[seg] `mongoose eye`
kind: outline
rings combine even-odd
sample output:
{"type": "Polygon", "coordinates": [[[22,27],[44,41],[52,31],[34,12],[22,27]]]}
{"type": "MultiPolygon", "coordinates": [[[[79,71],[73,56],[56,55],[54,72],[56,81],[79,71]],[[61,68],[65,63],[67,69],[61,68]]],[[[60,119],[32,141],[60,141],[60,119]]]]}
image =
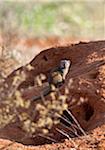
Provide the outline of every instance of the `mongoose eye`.
{"type": "Polygon", "coordinates": [[[62,67],[63,69],[66,67],[65,63],[62,63],[61,65],[61,69],[62,67]]]}

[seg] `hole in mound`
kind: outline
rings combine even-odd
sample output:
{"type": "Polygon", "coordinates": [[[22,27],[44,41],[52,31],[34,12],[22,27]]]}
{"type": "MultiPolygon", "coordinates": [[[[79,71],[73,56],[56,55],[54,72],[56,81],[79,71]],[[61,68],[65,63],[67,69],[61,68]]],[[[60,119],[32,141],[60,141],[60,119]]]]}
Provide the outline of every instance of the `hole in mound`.
{"type": "Polygon", "coordinates": [[[92,72],[94,73],[90,73],[89,76],[91,79],[96,79],[99,73],[97,72],[92,72]]]}
{"type": "Polygon", "coordinates": [[[48,61],[48,59],[44,54],[43,59],[46,61],[48,61]]]}
{"type": "Polygon", "coordinates": [[[84,130],[81,126],[78,121],[75,117],[70,110],[65,110],[63,113],[63,115],[59,117],[60,121],[61,122],[57,125],[53,126],[49,133],[47,135],[41,134],[40,134],[37,136],[35,136],[34,141],[35,141],[35,145],[39,145],[48,144],[57,143],[64,142],[65,139],[68,139],[78,137],[83,135],[87,135],[86,134],[84,130]],[[40,140],[40,144],[39,142],[40,140]]]}
{"type": "Polygon", "coordinates": [[[35,134],[31,137],[27,137],[29,138],[22,140],[24,141],[20,141],[20,139],[15,141],[23,143],[25,145],[33,145],[35,146],[47,144],[58,143],[62,142],[66,139],[74,138],[77,137],[85,135],[85,129],[88,133],[89,130],[87,130],[87,126],[84,125],[87,125],[94,113],[94,109],[92,106],[93,103],[90,102],[95,99],[89,97],[90,100],[91,98],[91,101],[86,101],[84,102],[80,105],[78,105],[74,108],[70,108],[69,110],[65,110],[62,115],[59,116],[60,120],[60,123],[56,125],[55,124],[49,132],[49,133],[44,135],[43,133],[39,134],[35,134]],[[80,111],[80,113],[76,113],[79,109],[80,111]],[[76,118],[76,122],[75,120],[76,118]]]}
{"type": "Polygon", "coordinates": [[[91,106],[88,102],[83,104],[83,108],[85,113],[85,120],[88,121],[89,121],[92,116],[93,116],[94,112],[94,110],[92,106],[91,106]]]}

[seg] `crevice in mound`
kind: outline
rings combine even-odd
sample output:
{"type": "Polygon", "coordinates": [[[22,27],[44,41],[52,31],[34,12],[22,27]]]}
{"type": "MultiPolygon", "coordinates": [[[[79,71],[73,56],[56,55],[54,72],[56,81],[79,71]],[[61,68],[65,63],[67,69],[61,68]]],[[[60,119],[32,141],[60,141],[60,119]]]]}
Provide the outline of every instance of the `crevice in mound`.
{"type": "Polygon", "coordinates": [[[88,103],[84,103],[83,106],[85,116],[85,120],[88,121],[89,121],[92,116],[93,116],[94,112],[94,110],[92,106],[87,102],[88,103]]]}
{"type": "MultiPolygon", "coordinates": [[[[65,110],[63,113],[62,118],[60,118],[60,122],[57,126],[57,127],[59,130],[57,132],[56,127],[55,125],[47,135],[40,134],[40,136],[36,134],[35,137],[29,138],[23,141],[18,141],[21,139],[15,141],[20,142],[23,144],[28,145],[35,145],[35,146],[47,144],[57,143],[64,142],[65,139],[73,138],[81,136],[83,136],[83,134],[79,128],[75,126],[75,122],[71,115],[65,110]]],[[[96,124],[97,118],[93,118],[93,121],[91,118],[96,115],[96,109],[98,110],[102,102],[100,100],[98,105],[97,106],[98,99],[96,99],[96,97],[88,93],[83,93],[83,91],[79,92],[79,95],[77,89],[75,93],[75,95],[78,97],[74,97],[78,100],[76,101],[80,100],[80,97],[83,97],[84,102],[83,100],[78,106],[75,102],[75,108],[70,108],[69,106],[69,110],[77,120],[80,126],[81,125],[83,129],[83,130],[87,132],[87,135],[90,130],[87,129],[87,125],[88,127],[90,126],[91,127],[93,122],[96,122],[93,124],[96,124]],[[85,99],[86,98],[88,99],[85,99]],[[89,123],[89,126],[88,125],[89,123]]],[[[72,93],[73,95],[73,90],[72,93]]]]}
{"type": "Polygon", "coordinates": [[[48,59],[44,54],[43,59],[46,61],[48,61],[48,59]]]}
{"type": "Polygon", "coordinates": [[[94,71],[93,71],[90,73],[88,75],[90,79],[96,79],[99,74],[100,73],[96,70],[94,71]]]}
{"type": "Polygon", "coordinates": [[[96,79],[99,73],[97,72],[90,74],[91,79],[96,79]]]}

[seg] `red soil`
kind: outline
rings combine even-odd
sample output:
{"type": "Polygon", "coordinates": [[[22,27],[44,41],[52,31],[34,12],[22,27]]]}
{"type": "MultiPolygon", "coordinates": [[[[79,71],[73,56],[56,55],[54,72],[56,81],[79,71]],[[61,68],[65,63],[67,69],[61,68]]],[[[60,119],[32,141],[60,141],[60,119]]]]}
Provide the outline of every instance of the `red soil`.
{"type": "MultiPolygon", "coordinates": [[[[64,85],[60,89],[61,93],[64,94],[64,89],[68,84],[68,83],[72,77],[73,82],[70,88],[67,101],[70,109],[88,135],[89,136],[83,136],[80,138],[73,138],[73,140],[66,140],[62,143],[46,145],[38,146],[23,146],[22,144],[14,143],[10,145],[11,141],[4,140],[0,139],[0,144],[1,148],[9,144],[9,148],[14,150],[19,148],[21,149],[50,150],[57,149],[64,150],[62,149],[68,150],[74,147],[79,150],[95,150],[93,149],[104,150],[105,148],[105,41],[95,41],[97,42],[82,43],[82,42],[78,44],[67,46],[50,48],[42,52],[33,59],[30,63],[34,68],[34,70],[28,71],[23,67],[19,68],[20,71],[24,70],[26,74],[26,81],[21,84],[19,88],[23,88],[24,89],[28,87],[33,85],[34,81],[34,77],[40,73],[44,73],[47,77],[49,70],[57,65],[61,59],[69,59],[73,62],[71,68],[64,85]],[[75,145],[71,142],[74,141],[75,145]]],[[[24,135],[23,131],[18,127],[18,123],[8,126],[0,132],[0,137],[6,139],[14,140],[20,142],[20,140],[24,135]]],[[[38,138],[30,139],[30,137],[27,141],[23,141],[24,144],[29,144],[38,145],[45,144],[46,140],[42,138],[38,138]]],[[[16,71],[14,71],[7,77],[6,82],[11,86],[12,81],[16,71]]],[[[54,132],[53,138],[61,140],[60,139],[63,137],[54,132]]],[[[35,90],[34,86],[32,90],[29,94],[28,97],[35,95],[35,90]]],[[[47,99],[50,97],[46,97],[47,99]]]]}

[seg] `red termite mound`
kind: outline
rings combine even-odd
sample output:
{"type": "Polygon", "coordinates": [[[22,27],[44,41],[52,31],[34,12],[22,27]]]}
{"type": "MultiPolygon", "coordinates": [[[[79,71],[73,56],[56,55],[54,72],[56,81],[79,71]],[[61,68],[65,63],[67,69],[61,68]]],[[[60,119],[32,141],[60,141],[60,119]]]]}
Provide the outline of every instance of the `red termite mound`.
{"type": "MultiPolygon", "coordinates": [[[[70,70],[67,76],[67,78],[64,84],[60,89],[61,93],[64,93],[64,90],[68,83],[69,83],[70,79],[72,79],[72,84],[69,90],[68,98],[67,103],[68,101],[69,108],[77,119],[84,130],[88,133],[92,130],[92,138],[95,139],[96,136],[97,141],[99,137],[98,134],[103,130],[102,134],[105,135],[103,128],[105,128],[104,126],[102,126],[105,122],[105,41],[95,41],[97,42],[92,42],[86,43],[80,42],[79,44],[69,45],[71,46],[54,47],[41,52],[41,53],[36,56],[30,63],[34,68],[34,70],[28,70],[24,67],[19,68],[18,70],[23,71],[23,69],[26,75],[26,80],[20,85],[19,89],[23,88],[24,89],[34,85],[34,80],[35,76],[41,73],[43,73],[47,76],[49,72],[50,69],[53,68],[58,65],[61,59],[70,59],[72,63],[70,70]]],[[[16,123],[16,124],[9,125],[4,129],[0,132],[0,137],[3,138],[13,140],[20,142],[22,142],[18,140],[25,135],[24,134],[21,130],[16,123]]],[[[28,139],[27,141],[21,141],[26,144],[40,145],[44,143],[45,145],[46,141],[46,140],[42,138],[36,138],[32,139],[28,139]]],[[[16,69],[7,77],[6,81],[9,85],[10,86],[16,73],[16,69]]],[[[76,138],[77,139],[74,139],[77,144],[77,145],[81,143],[81,141],[88,140],[84,138],[80,140],[76,138]]],[[[34,86],[31,92],[30,91],[28,97],[35,95],[35,91],[34,86]]],[[[100,144],[96,146],[101,147],[102,143],[104,148],[105,144],[105,141],[101,139],[100,144]]],[[[54,138],[57,139],[58,137],[61,138],[57,133],[54,133],[54,138]]],[[[68,141],[66,141],[67,146],[68,148],[68,141]]],[[[94,140],[93,140],[94,145],[96,144],[94,140]]],[[[91,133],[90,135],[90,142],[91,140],[91,133]]],[[[36,149],[40,149],[42,147],[38,148],[40,147],[36,148],[36,149]]],[[[55,147],[58,146],[55,143],[55,147]]],[[[85,141],[85,145],[86,143],[88,141],[85,141]]],[[[87,146],[83,148],[87,148],[87,146]]],[[[70,142],[69,145],[71,145],[70,142]]],[[[48,96],[47,99],[49,98],[48,96]]],[[[91,146],[91,141],[90,144],[91,146]]]]}

